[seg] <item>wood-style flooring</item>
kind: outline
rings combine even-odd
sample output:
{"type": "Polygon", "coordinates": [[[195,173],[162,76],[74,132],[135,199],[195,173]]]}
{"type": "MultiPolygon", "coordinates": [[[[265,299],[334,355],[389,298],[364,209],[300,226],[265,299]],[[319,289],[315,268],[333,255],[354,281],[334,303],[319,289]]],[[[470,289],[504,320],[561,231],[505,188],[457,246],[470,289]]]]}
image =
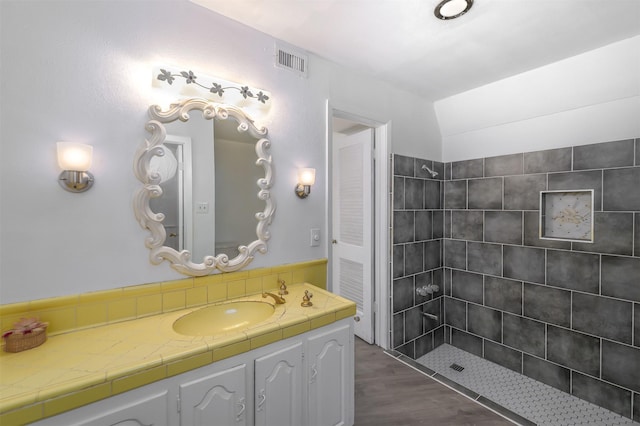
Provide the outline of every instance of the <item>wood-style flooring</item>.
{"type": "Polygon", "coordinates": [[[440,426],[455,425],[472,425],[483,426],[512,425],[514,424],[488,409],[413,369],[384,353],[380,347],[368,344],[356,337],[355,348],[355,426],[367,426],[436,425],[440,426]]]}

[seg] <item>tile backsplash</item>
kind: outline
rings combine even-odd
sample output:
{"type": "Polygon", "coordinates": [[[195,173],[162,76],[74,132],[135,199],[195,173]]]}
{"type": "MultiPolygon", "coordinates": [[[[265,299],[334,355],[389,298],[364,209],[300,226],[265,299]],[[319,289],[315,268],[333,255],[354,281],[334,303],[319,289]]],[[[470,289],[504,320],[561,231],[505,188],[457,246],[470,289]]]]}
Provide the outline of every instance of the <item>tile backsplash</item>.
{"type": "Polygon", "coordinates": [[[393,341],[395,349],[416,358],[442,343],[446,342],[640,422],[640,139],[626,140],[446,163],[394,155],[394,220],[393,341]],[[539,191],[594,189],[594,243],[545,240],[539,238],[539,191]],[[424,162],[444,169],[444,181],[433,180],[415,173],[424,162]],[[414,290],[430,279],[441,287],[441,292],[423,301],[414,290]],[[432,304],[437,304],[440,321],[427,320],[417,321],[415,311],[433,311],[432,304]],[[438,185],[440,206],[426,203],[426,185],[438,185]],[[433,263],[435,247],[441,247],[440,266],[433,263]],[[419,188],[423,188],[422,202],[406,204],[408,190],[410,199],[420,199],[419,188]]]}

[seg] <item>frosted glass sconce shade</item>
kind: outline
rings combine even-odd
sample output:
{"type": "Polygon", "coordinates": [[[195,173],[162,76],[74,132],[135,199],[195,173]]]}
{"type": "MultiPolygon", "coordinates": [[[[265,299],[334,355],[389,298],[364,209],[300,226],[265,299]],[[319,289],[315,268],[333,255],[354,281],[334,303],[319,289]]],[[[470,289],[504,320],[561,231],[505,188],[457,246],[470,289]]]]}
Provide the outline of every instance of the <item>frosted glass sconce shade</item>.
{"type": "Polygon", "coordinates": [[[316,170],[313,168],[298,168],[298,183],[296,186],[295,191],[298,197],[305,199],[310,193],[310,189],[311,185],[315,184],[315,174],[316,170]]]}
{"type": "Polygon", "coordinates": [[[88,171],[92,163],[92,155],[93,147],[89,145],[70,142],[57,142],[57,151],[58,165],[63,171],[59,177],[59,184],[66,190],[72,192],[83,192],[89,189],[94,183],[94,176],[88,171]]]}

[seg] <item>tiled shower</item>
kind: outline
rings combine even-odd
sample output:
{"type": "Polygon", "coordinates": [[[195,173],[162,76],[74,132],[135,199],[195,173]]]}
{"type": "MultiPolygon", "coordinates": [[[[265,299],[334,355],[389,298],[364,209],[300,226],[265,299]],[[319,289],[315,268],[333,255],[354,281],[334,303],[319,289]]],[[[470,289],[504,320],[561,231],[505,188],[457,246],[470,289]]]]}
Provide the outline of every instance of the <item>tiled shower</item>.
{"type": "Polygon", "coordinates": [[[393,345],[396,350],[415,359],[446,343],[640,422],[640,139],[634,139],[476,159],[443,164],[429,160],[393,155],[393,345]],[[539,238],[540,190],[594,190],[594,243],[544,240],[539,238]],[[431,283],[438,285],[441,290],[423,297],[417,294],[416,289],[431,283]],[[435,178],[423,169],[424,165],[439,173],[435,178]],[[436,315],[439,320],[423,316],[423,312],[436,315]]]}

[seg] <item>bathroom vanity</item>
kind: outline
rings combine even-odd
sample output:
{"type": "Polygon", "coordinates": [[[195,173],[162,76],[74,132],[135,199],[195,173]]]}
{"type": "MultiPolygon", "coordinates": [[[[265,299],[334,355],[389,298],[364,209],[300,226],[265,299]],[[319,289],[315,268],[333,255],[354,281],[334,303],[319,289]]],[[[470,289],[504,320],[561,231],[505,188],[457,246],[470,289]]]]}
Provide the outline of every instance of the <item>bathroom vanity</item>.
{"type": "Polygon", "coordinates": [[[74,331],[54,336],[41,346],[24,352],[0,354],[2,396],[0,406],[2,424],[72,425],[218,425],[353,425],[354,393],[354,345],[353,322],[356,304],[307,283],[289,285],[285,303],[276,303],[277,299],[261,292],[214,303],[121,322],[74,331]],[[210,321],[202,321],[199,312],[214,312],[240,310],[246,305],[259,303],[268,305],[273,313],[267,317],[247,318],[249,324],[210,333],[176,326],[192,316],[208,328],[210,321]],[[302,306],[305,294],[313,293],[312,306],[302,306]]]}

